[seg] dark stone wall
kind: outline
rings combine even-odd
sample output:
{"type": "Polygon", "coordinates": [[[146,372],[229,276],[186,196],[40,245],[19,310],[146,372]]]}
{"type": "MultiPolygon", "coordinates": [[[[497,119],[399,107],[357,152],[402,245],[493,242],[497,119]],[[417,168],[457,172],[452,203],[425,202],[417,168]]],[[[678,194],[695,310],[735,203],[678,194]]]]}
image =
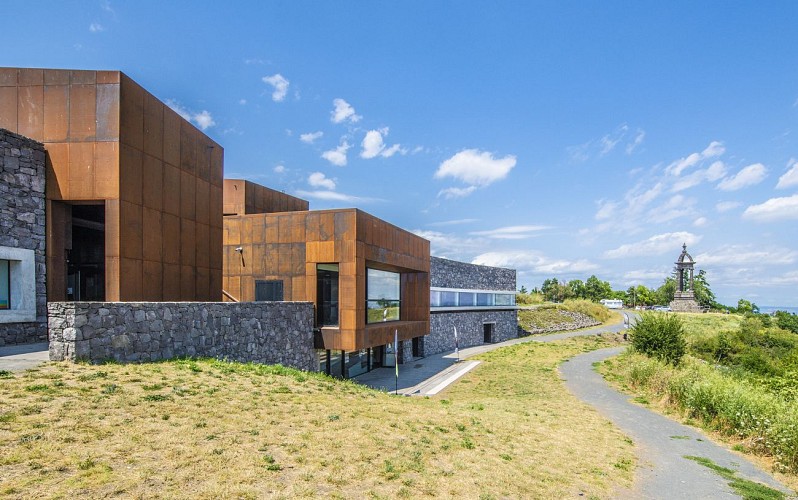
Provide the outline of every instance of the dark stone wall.
{"type": "Polygon", "coordinates": [[[458,342],[460,349],[484,344],[484,337],[483,324],[495,322],[492,343],[501,342],[518,337],[517,314],[515,310],[491,311],[433,312],[430,316],[430,334],[424,338],[424,354],[428,355],[451,351],[455,349],[453,330],[456,326],[458,333],[458,342]]]}
{"type": "Polygon", "coordinates": [[[50,360],[85,360],[96,362],[111,360],[122,362],[143,362],[180,357],[212,357],[234,361],[279,364],[309,371],[318,371],[318,360],[314,346],[313,323],[313,304],[306,302],[247,302],[237,303],[163,302],[141,303],[79,302],[49,302],[50,360]]]}
{"type": "Polygon", "coordinates": [[[435,257],[431,257],[430,268],[430,275],[431,287],[489,290],[501,290],[516,291],[516,270],[510,269],[477,265],[435,257]]]}
{"type": "Polygon", "coordinates": [[[43,144],[0,128],[0,246],[23,249],[33,250],[35,255],[36,320],[32,322],[0,323],[0,346],[43,341],[47,340],[45,238],[45,152],[43,144]]]}

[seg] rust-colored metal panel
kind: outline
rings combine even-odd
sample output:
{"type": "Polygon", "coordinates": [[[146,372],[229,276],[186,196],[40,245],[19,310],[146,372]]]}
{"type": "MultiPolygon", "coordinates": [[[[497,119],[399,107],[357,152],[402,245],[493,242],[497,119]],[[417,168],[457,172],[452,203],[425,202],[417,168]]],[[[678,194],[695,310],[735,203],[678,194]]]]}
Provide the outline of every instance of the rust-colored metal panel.
{"type": "MultiPolygon", "coordinates": [[[[162,161],[156,157],[144,154],[142,160],[142,201],[144,206],[154,209],[159,211],[163,209],[163,200],[164,196],[163,183],[164,174],[162,161]]],[[[171,193],[167,190],[167,194],[171,193]]]]}
{"type": "Polygon", "coordinates": [[[140,260],[143,255],[143,219],[142,206],[122,200],[120,202],[120,241],[121,257],[140,260]]]}
{"type": "Polygon", "coordinates": [[[140,205],[142,204],[142,176],[143,162],[141,150],[136,149],[125,143],[121,143],[120,148],[119,181],[120,199],[140,205]]]}
{"type": "Polygon", "coordinates": [[[120,196],[119,191],[119,162],[120,158],[119,143],[115,142],[96,142],[94,145],[94,198],[101,199],[117,198],[120,196]]]}
{"type": "Polygon", "coordinates": [[[96,84],[120,84],[120,71],[96,71],[96,84]]]}
{"type": "Polygon", "coordinates": [[[17,130],[17,133],[36,140],[41,141],[43,137],[43,127],[44,107],[43,86],[27,86],[18,88],[17,130]]]}
{"type": "Polygon", "coordinates": [[[46,203],[46,254],[47,276],[46,284],[47,290],[47,301],[66,301],[67,266],[66,245],[66,228],[71,226],[70,214],[71,210],[68,205],[48,199],[46,203]]]}
{"type": "Polygon", "coordinates": [[[69,100],[69,87],[65,85],[59,86],[44,86],[44,103],[43,142],[62,142],[66,141],[68,136],[69,122],[68,102],[69,100]]]}
{"type": "Polygon", "coordinates": [[[120,247],[120,209],[120,201],[115,199],[105,201],[105,251],[106,257],[110,256],[119,257],[121,252],[120,247]]]}
{"type": "Polygon", "coordinates": [[[56,200],[67,199],[69,196],[69,145],[65,143],[52,143],[45,145],[46,163],[46,197],[50,200],[56,200]]]}
{"type": "Polygon", "coordinates": [[[19,68],[0,68],[0,87],[16,87],[18,84],[18,78],[19,68]]]}
{"type": "Polygon", "coordinates": [[[245,182],[241,180],[235,180],[225,179],[223,186],[223,210],[224,214],[233,215],[243,215],[244,213],[243,209],[245,196],[244,192],[245,188],[245,182]]]}
{"type": "Polygon", "coordinates": [[[210,267],[210,254],[208,245],[210,234],[210,228],[208,225],[197,222],[195,226],[196,234],[195,232],[196,249],[195,254],[196,266],[206,268],[210,267]]]}
{"type": "Polygon", "coordinates": [[[180,220],[178,216],[166,213],[163,213],[161,218],[162,230],[161,234],[162,242],[162,256],[164,262],[174,264],[180,264],[181,242],[180,233],[181,235],[180,220]]]}
{"type": "Polygon", "coordinates": [[[322,241],[328,241],[334,238],[335,232],[334,213],[329,211],[325,211],[320,214],[319,235],[319,239],[322,241]]]}
{"type": "Polygon", "coordinates": [[[69,137],[70,141],[94,141],[96,136],[96,125],[97,121],[96,108],[96,87],[93,85],[76,85],[72,84],[69,89],[69,137]]]}
{"type": "Polygon", "coordinates": [[[116,256],[109,256],[106,252],[105,265],[105,301],[121,301],[120,280],[120,276],[121,268],[120,257],[116,256]]]}
{"type": "Polygon", "coordinates": [[[119,141],[120,133],[120,84],[101,84],[96,86],[96,128],[95,135],[97,141],[119,141]]]}
{"type": "Polygon", "coordinates": [[[222,300],[222,271],[221,267],[217,268],[209,268],[209,301],[218,301],[222,300]]]}
{"type": "Polygon", "coordinates": [[[252,244],[252,218],[248,217],[241,218],[240,231],[240,241],[242,245],[248,245],[252,244]]]}
{"type": "Polygon", "coordinates": [[[143,125],[144,129],[143,142],[143,151],[148,154],[158,158],[163,158],[163,147],[164,131],[163,133],[164,120],[163,115],[164,105],[148,92],[144,92],[144,112],[143,125]]]}
{"type": "Polygon", "coordinates": [[[181,124],[182,120],[177,113],[168,107],[163,107],[163,114],[164,123],[163,132],[163,139],[164,161],[176,167],[180,167],[181,145],[180,141],[181,135],[181,124]]]}
{"type": "MultiPolygon", "coordinates": [[[[6,87],[0,86],[0,128],[3,128],[13,132],[17,131],[18,98],[17,100],[18,91],[17,87],[6,87]]],[[[2,74],[0,74],[0,78],[2,78],[2,74]]]]}
{"type": "Polygon", "coordinates": [[[180,127],[180,161],[179,165],[181,169],[194,175],[196,174],[196,166],[197,138],[195,134],[196,130],[193,126],[184,120],[181,120],[180,127]]]}
{"type": "Polygon", "coordinates": [[[223,184],[223,175],[224,151],[222,147],[215,145],[211,153],[211,161],[210,180],[211,184],[217,187],[221,187],[223,184]]]}
{"type": "Polygon", "coordinates": [[[69,199],[76,200],[87,200],[92,199],[93,195],[94,165],[94,143],[90,142],[74,142],[69,144],[69,199]]]}
{"type": "Polygon", "coordinates": [[[144,95],[145,91],[136,83],[125,75],[123,73],[120,78],[120,142],[127,144],[140,151],[143,149],[143,117],[144,95]]]}
{"type": "Polygon", "coordinates": [[[142,256],[145,261],[161,262],[163,260],[162,247],[163,240],[162,235],[163,231],[162,224],[162,213],[155,209],[143,207],[142,211],[143,217],[143,222],[142,226],[143,234],[143,239],[142,256]]]}
{"type": "Polygon", "coordinates": [[[223,191],[222,187],[211,184],[209,192],[210,193],[209,216],[209,222],[211,226],[221,228],[223,224],[223,191]]]}
{"type": "Polygon", "coordinates": [[[178,216],[181,214],[180,208],[181,178],[181,172],[177,167],[167,163],[163,163],[163,178],[162,191],[163,189],[162,205],[163,211],[178,216]]]}
{"type": "Polygon", "coordinates": [[[19,68],[19,86],[44,86],[44,69],[28,68],[19,68]]]}
{"type": "Polygon", "coordinates": [[[177,301],[181,299],[180,289],[181,279],[180,265],[178,264],[164,263],[162,267],[163,271],[163,300],[168,301],[177,301]]]}
{"type": "Polygon", "coordinates": [[[196,185],[194,176],[189,172],[181,171],[180,192],[180,215],[182,219],[195,220],[196,214],[195,212],[196,208],[196,185]]]}
{"type": "MultiPolygon", "coordinates": [[[[195,248],[196,244],[196,225],[194,221],[183,218],[181,221],[180,240],[180,246],[181,250],[180,255],[180,263],[184,266],[196,266],[196,260],[195,248]]],[[[181,268],[181,275],[183,271],[181,268]]]]}
{"type": "Polygon", "coordinates": [[[306,278],[303,276],[294,276],[292,279],[292,291],[290,296],[285,296],[285,300],[296,301],[306,301],[306,278]]]}
{"type": "Polygon", "coordinates": [[[143,293],[143,261],[136,259],[122,257],[120,260],[120,275],[125,278],[119,281],[120,301],[139,301],[144,300],[143,293]]]}
{"type": "Polygon", "coordinates": [[[59,85],[68,86],[70,83],[70,71],[68,70],[44,69],[44,85],[59,85]]]}
{"type": "Polygon", "coordinates": [[[196,293],[196,269],[191,265],[182,265],[180,271],[181,275],[180,284],[180,300],[192,300],[196,293]]]}
{"type": "Polygon", "coordinates": [[[159,301],[163,300],[163,264],[159,261],[155,261],[143,260],[143,300],[150,301],[159,301]]]}
{"type": "Polygon", "coordinates": [[[70,83],[74,85],[77,84],[87,84],[92,85],[96,84],[96,72],[91,70],[72,70],[70,73],[70,83]]]}
{"type": "Polygon", "coordinates": [[[211,299],[210,288],[210,270],[206,267],[199,266],[196,267],[195,282],[195,294],[192,300],[205,301],[215,300],[211,299]]]}
{"type": "Polygon", "coordinates": [[[206,224],[210,224],[210,183],[197,177],[196,181],[195,196],[195,220],[199,223],[206,224]]]}

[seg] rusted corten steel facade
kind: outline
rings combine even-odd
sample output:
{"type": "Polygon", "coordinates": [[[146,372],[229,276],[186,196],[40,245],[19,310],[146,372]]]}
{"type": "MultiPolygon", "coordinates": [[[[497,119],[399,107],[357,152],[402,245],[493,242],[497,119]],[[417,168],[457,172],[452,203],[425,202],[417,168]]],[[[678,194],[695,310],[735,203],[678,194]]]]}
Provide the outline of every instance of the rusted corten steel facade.
{"type": "Polygon", "coordinates": [[[223,148],[121,72],[0,68],[0,126],[44,143],[47,155],[47,228],[48,300],[67,299],[67,250],[71,245],[70,223],[74,206],[102,204],[104,213],[104,301],[220,301],[222,278],[223,148]]]}
{"type": "Polygon", "coordinates": [[[334,210],[306,211],[229,216],[224,218],[224,290],[242,302],[255,300],[256,280],[283,280],[284,301],[308,301],[317,305],[317,270],[319,264],[337,264],[339,271],[338,283],[339,317],[338,327],[322,327],[323,349],[351,351],[389,344],[394,340],[394,331],[398,330],[400,341],[429,334],[429,285],[430,254],[428,241],[357,209],[338,209],[334,210]],[[401,307],[399,321],[366,324],[366,279],[367,267],[401,274],[401,307]]]}
{"type": "Polygon", "coordinates": [[[249,181],[236,179],[225,179],[223,197],[224,216],[263,213],[270,213],[294,211],[307,211],[309,207],[309,202],[305,200],[271,189],[249,181]]]}

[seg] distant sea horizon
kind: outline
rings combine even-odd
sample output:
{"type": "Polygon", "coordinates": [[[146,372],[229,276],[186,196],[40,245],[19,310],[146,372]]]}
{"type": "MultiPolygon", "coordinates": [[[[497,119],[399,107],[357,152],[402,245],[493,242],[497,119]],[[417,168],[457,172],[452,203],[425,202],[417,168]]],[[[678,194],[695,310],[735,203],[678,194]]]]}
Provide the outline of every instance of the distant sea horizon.
{"type": "Polygon", "coordinates": [[[759,312],[764,314],[768,314],[777,311],[782,311],[795,314],[798,314],[798,307],[776,306],[759,306],[759,312]]]}

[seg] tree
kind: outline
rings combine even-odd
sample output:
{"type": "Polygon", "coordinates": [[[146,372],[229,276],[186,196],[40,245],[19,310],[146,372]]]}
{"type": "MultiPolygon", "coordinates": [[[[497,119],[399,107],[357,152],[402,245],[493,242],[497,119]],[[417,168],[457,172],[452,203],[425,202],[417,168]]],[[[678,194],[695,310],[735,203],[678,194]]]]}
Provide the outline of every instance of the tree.
{"type": "Polygon", "coordinates": [[[585,284],[585,298],[595,302],[605,298],[609,298],[612,294],[612,290],[611,286],[608,282],[598,279],[595,275],[591,275],[587,280],[585,284]]]}
{"type": "Polygon", "coordinates": [[[737,312],[743,314],[747,313],[759,313],[759,307],[755,304],[745,299],[738,299],[737,312]]]}
{"type": "Polygon", "coordinates": [[[576,279],[569,281],[567,285],[570,290],[572,295],[574,298],[583,299],[586,297],[586,290],[585,285],[583,281],[579,279],[576,279]]]}
{"type": "Polygon", "coordinates": [[[557,278],[549,278],[544,281],[541,287],[541,291],[547,301],[556,301],[557,297],[559,294],[559,283],[557,278]]]}
{"type": "Polygon", "coordinates": [[[713,308],[718,308],[718,304],[715,300],[715,296],[711,289],[706,277],[706,272],[703,270],[699,270],[698,274],[694,276],[693,288],[696,300],[702,307],[713,308]]]}
{"type": "Polygon", "coordinates": [[[527,294],[528,292],[526,288],[522,285],[519,291],[522,294],[527,294]]]}
{"type": "Polygon", "coordinates": [[[673,301],[677,287],[677,281],[675,277],[671,276],[664,280],[662,285],[658,288],[654,294],[654,298],[659,304],[666,305],[673,301]]]}

